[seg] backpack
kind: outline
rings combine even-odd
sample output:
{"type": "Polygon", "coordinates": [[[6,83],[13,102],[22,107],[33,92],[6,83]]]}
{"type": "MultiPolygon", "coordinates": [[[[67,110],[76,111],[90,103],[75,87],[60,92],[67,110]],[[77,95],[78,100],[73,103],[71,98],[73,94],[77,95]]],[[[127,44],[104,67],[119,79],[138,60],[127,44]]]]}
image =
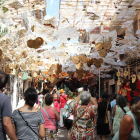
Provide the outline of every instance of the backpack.
{"type": "Polygon", "coordinates": [[[64,118],[64,119],[68,119],[72,113],[73,111],[71,106],[73,102],[74,104],[74,101],[71,101],[68,105],[66,101],[66,103],[63,110],[62,115],[64,118]]]}

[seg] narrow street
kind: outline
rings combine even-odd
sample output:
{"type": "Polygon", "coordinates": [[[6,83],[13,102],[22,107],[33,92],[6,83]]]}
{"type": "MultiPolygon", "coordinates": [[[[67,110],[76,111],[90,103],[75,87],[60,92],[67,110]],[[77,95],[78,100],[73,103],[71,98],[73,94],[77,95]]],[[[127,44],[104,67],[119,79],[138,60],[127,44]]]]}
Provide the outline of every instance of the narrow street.
{"type": "MultiPolygon", "coordinates": [[[[58,140],[67,140],[67,130],[65,129],[63,130],[59,129],[58,136],[58,140]]],[[[107,136],[107,139],[105,140],[112,140],[111,136],[107,136]]],[[[96,140],[99,140],[99,136],[98,135],[96,140]]]]}

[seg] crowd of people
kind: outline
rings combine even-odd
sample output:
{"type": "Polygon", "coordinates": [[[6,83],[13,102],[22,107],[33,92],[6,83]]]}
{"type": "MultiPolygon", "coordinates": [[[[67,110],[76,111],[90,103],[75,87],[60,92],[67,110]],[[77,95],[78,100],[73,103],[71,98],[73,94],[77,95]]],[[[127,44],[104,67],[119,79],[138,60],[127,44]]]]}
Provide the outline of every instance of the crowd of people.
{"type": "Polygon", "coordinates": [[[130,108],[127,103],[125,97],[122,95],[113,95],[112,100],[111,100],[106,92],[102,94],[100,99],[97,93],[95,97],[92,97],[88,89],[79,92],[78,95],[72,92],[64,93],[66,92],[62,89],[58,91],[56,86],[51,93],[47,93],[44,95],[41,93],[38,95],[37,91],[33,88],[29,88],[25,91],[24,96],[24,105],[18,108],[12,112],[11,102],[9,97],[2,92],[6,86],[8,81],[8,75],[3,72],[0,72],[0,140],[7,140],[6,135],[12,140],[57,140],[58,133],[58,129],[67,129],[67,140],[97,140],[96,135],[99,135],[99,140],[106,140],[107,136],[111,134],[113,140],[140,140],[140,101],[135,104],[130,108]]]}

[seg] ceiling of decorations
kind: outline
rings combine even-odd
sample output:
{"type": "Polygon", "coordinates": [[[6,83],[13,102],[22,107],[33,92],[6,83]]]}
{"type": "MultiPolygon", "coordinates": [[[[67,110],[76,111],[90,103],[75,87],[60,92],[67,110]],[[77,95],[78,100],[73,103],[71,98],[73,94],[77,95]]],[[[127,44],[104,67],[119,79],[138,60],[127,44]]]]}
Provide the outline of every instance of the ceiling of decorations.
{"type": "Polygon", "coordinates": [[[138,37],[140,33],[138,21],[136,30],[134,26],[136,21],[139,17],[140,4],[139,0],[60,0],[59,13],[59,18],[54,17],[48,17],[45,9],[47,6],[46,0],[1,0],[0,11],[0,57],[6,60],[6,63],[9,64],[9,69],[15,69],[17,73],[24,71],[46,71],[46,76],[49,72],[49,75],[54,74],[59,75],[62,71],[67,73],[79,71],[83,74],[87,72],[97,74],[99,68],[104,71],[103,78],[108,77],[107,73],[113,68],[117,69],[121,66],[126,66],[126,62],[119,59],[119,54],[126,54],[131,58],[140,57],[140,38],[138,37]],[[54,42],[58,42],[56,46],[49,44],[54,42]],[[134,31],[136,31],[137,37],[134,36],[134,31]],[[61,66],[57,69],[58,64],[61,66]]]}

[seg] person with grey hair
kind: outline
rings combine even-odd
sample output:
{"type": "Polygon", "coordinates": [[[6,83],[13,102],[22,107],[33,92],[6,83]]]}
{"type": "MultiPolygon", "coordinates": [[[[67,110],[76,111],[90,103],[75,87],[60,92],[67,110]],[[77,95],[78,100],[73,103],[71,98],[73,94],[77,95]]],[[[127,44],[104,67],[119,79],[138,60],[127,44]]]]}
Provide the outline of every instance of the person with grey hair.
{"type": "Polygon", "coordinates": [[[73,140],[85,139],[86,140],[95,140],[96,138],[96,133],[94,127],[94,122],[93,120],[96,115],[97,111],[97,103],[95,99],[91,97],[91,95],[88,91],[84,91],[80,94],[79,94],[75,101],[73,106],[72,106],[74,118],[73,125],[70,131],[70,139],[73,140]],[[79,102],[81,99],[81,104],[79,104],[79,102]],[[91,104],[88,103],[92,102],[91,103],[91,104]],[[84,132],[86,133],[83,133],[84,132]]]}

